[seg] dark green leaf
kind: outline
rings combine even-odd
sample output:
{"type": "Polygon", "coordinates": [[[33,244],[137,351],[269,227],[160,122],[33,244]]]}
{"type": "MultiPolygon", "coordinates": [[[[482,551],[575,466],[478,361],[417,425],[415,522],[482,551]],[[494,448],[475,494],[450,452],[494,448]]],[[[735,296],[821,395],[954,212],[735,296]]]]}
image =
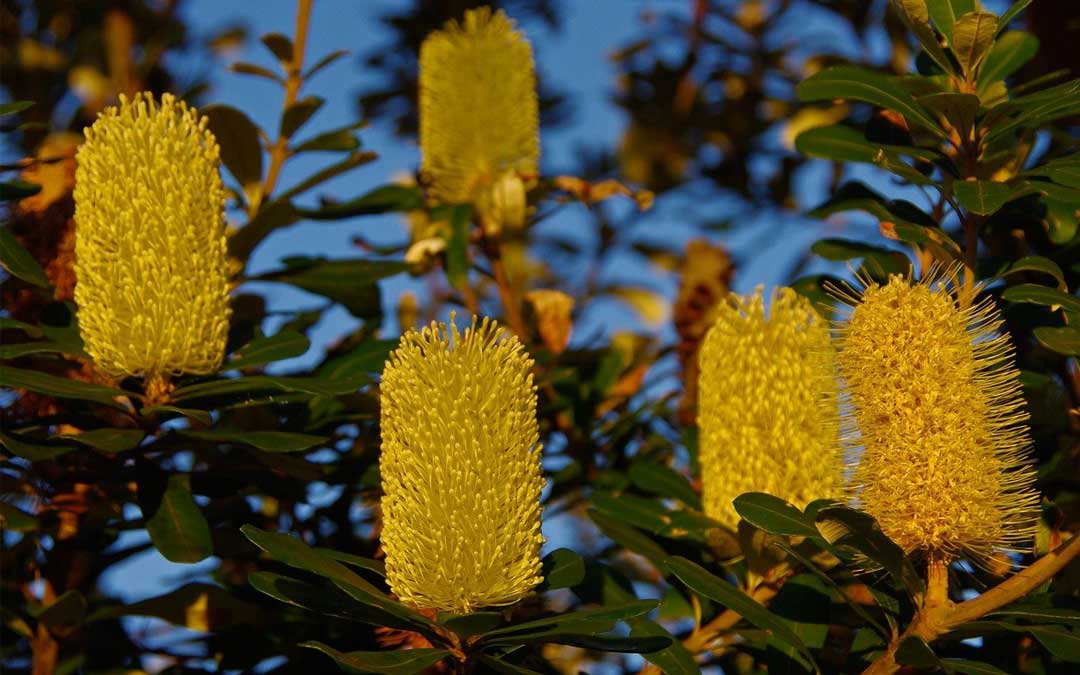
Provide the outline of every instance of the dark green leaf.
{"type": "Polygon", "coordinates": [[[978,81],[981,91],[994,82],[1003,80],[1013,74],[1034,57],[1038,50],[1039,43],[1037,39],[1029,33],[1018,31],[1008,31],[1001,35],[992,46],[983,63],[979,73],[978,81]]]}
{"type": "Polygon", "coordinates": [[[263,67],[254,64],[243,62],[235,62],[229,66],[229,70],[237,73],[251,75],[266,78],[284,86],[284,80],[277,74],[263,67]]]}
{"type": "Polygon", "coordinates": [[[603,633],[614,629],[619,621],[626,621],[644,615],[656,608],[658,602],[654,600],[639,600],[612,607],[605,607],[598,609],[566,613],[549,617],[516,624],[488,632],[478,641],[490,644],[502,643],[517,644],[526,641],[541,641],[550,636],[558,636],[584,632],[603,633]]]}
{"type": "Polygon", "coordinates": [[[903,253],[856,241],[840,239],[821,239],[813,243],[810,251],[828,260],[843,261],[858,259],[865,259],[872,270],[879,274],[903,274],[910,269],[911,263],[903,253]]]}
{"type": "Polygon", "coordinates": [[[493,630],[503,623],[503,614],[499,612],[476,612],[471,614],[452,616],[444,621],[442,625],[462,638],[467,638],[493,630]]]}
{"type": "Polygon", "coordinates": [[[631,463],[628,473],[631,482],[639,488],[643,490],[664,498],[678,499],[688,506],[695,509],[701,510],[701,498],[682,475],[665,465],[650,461],[638,460],[631,463]]]}
{"type": "Polygon", "coordinates": [[[107,429],[98,429],[75,434],[55,436],[58,440],[71,441],[108,453],[120,452],[137,447],[146,436],[144,431],[136,429],[121,429],[109,428],[107,429]]]}
{"type": "Polygon", "coordinates": [[[174,413],[185,417],[199,425],[206,426],[210,426],[213,422],[213,418],[209,412],[202,410],[190,409],[167,405],[162,405],[142,409],[142,414],[144,417],[160,413],[174,413]]]}
{"type": "Polygon", "coordinates": [[[349,54],[349,50],[336,50],[323,57],[308,69],[303,75],[303,80],[308,80],[318,72],[338,59],[349,54]]]}
{"type": "Polygon", "coordinates": [[[1030,193],[1031,189],[1023,185],[1014,187],[1004,183],[986,180],[968,180],[954,182],[954,193],[957,200],[964,207],[978,215],[991,215],[1008,202],[1030,193]]]}
{"type": "Polygon", "coordinates": [[[221,430],[203,431],[181,430],[180,434],[185,437],[215,442],[229,442],[246,444],[266,452],[277,453],[297,452],[306,450],[325,444],[328,439],[324,437],[292,432],[260,431],[239,430],[235,431],[221,430]]]}
{"type": "Polygon", "coordinates": [[[69,590],[58,597],[53,602],[36,613],[36,618],[51,630],[61,635],[65,635],[80,624],[85,616],[87,605],[86,599],[79,591],[69,590]]]}
{"type": "Polygon", "coordinates": [[[901,641],[896,651],[895,656],[897,662],[902,665],[923,668],[936,668],[939,664],[939,660],[929,645],[922,639],[916,636],[908,636],[901,641]]]}
{"type": "Polygon", "coordinates": [[[452,286],[459,289],[463,288],[468,281],[469,261],[468,248],[470,220],[472,211],[470,205],[459,205],[449,209],[448,217],[451,233],[446,252],[446,271],[447,279],[452,286]]]}
{"type": "Polygon", "coordinates": [[[57,343],[45,341],[34,342],[7,344],[0,345],[0,359],[9,360],[36,354],[65,353],[65,345],[57,343]]]}
{"type": "Polygon", "coordinates": [[[306,353],[311,344],[307,337],[297,332],[289,330],[282,330],[272,336],[256,338],[233,353],[232,357],[225,365],[224,369],[233,369],[246,368],[300,356],[306,353]]]}
{"type": "Polygon", "coordinates": [[[360,142],[353,131],[360,125],[352,124],[344,127],[326,132],[301,142],[291,150],[295,154],[304,152],[325,151],[343,152],[357,150],[360,146],[360,142]]]}
{"type": "Polygon", "coordinates": [[[299,220],[299,213],[288,200],[278,199],[263,205],[254,217],[243,227],[230,236],[227,242],[229,253],[245,262],[258,245],[270,234],[275,230],[290,226],[299,220]]]}
{"type": "Polygon", "coordinates": [[[0,500],[0,527],[6,530],[22,532],[35,530],[39,527],[39,522],[37,518],[6,502],[0,500]]]}
{"type": "Polygon", "coordinates": [[[1080,329],[1069,327],[1039,327],[1034,330],[1034,334],[1039,343],[1057,353],[1068,356],[1080,356],[1080,329]]]}
{"type": "Polygon", "coordinates": [[[649,537],[638,530],[594,509],[589,509],[588,513],[589,517],[600,529],[607,536],[620,545],[643,556],[652,562],[658,569],[662,569],[668,557],[667,553],[649,537]]]}
{"type": "Polygon", "coordinates": [[[894,8],[910,31],[915,35],[928,56],[946,73],[955,72],[952,62],[940,44],[937,36],[930,24],[926,0],[891,0],[894,8]]]}
{"type": "Polygon", "coordinates": [[[259,139],[259,130],[244,112],[228,106],[216,104],[203,107],[199,112],[208,118],[209,128],[214,134],[220,147],[221,161],[246,191],[250,186],[260,184],[262,177],[262,150],[259,139]]]}
{"type": "Polygon", "coordinates": [[[758,602],[722,579],[713,575],[697,564],[679,556],[674,556],[669,559],[667,569],[696,593],[712,600],[736,612],[751,624],[765,631],[772,636],[795,648],[813,664],[813,657],[801,640],[783,620],[771,613],[758,602]]]}
{"type": "Polygon", "coordinates": [[[370,318],[381,314],[381,297],[376,282],[381,279],[396,275],[408,269],[404,262],[359,259],[349,260],[303,259],[288,259],[289,267],[261,275],[256,279],[289,284],[341,303],[355,316],[362,318],[370,318]]]}
{"type": "Polygon", "coordinates": [[[210,529],[191,493],[189,474],[174,474],[169,476],[167,486],[155,511],[147,515],[146,528],[156,548],[169,561],[179,563],[193,563],[201,561],[213,553],[210,529]]]}
{"type": "Polygon", "coordinates": [[[31,324],[7,317],[0,317],[0,329],[13,330],[17,330],[21,331],[31,338],[37,338],[41,337],[42,333],[41,329],[31,324]]]}
{"type": "Polygon", "coordinates": [[[397,628],[409,630],[413,628],[412,624],[369,606],[358,603],[335,587],[321,587],[280,575],[260,571],[249,574],[248,579],[251,586],[261,592],[284,603],[299,607],[326,616],[331,616],[379,627],[397,628]]]}
{"type": "Polygon", "coordinates": [[[523,642],[541,642],[567,645],[607,652],[624,653],[636,653],[640,654],[656,652],[670,647],[673,641],[670,636],[657,636],[626,637],[603,635],[579,634],[555,634],[538,637],[534,636],[523,638],[523,642]]]}
{"type": "Polygon", "coordinates": [[[780,498],[762,492],[749,492],[738,496],[733,501],[734,508],[744,520],[770,534],[792,536],[817,537],[818,533],[814,523],[797,508],[780,498]]]}
{"type": "Polygon", "coordinates": [[[924,0],[928,13],[940,31],[949,39],[953,34],[954,24],[961,15],[975,10],[975,0],[924,0]]]}
{"type": "Polygon", "coordinates": [[[292,61],[293,55],[293,48],[292,41],[286,36],[276,32],[272,32],[263,35],[260,40],[283,65],[287,65],[292,61]]]}
{"type": "Polygon", "coordinates": [[[700,671],[693,656],[681,642],[677,640],[662,625],[643,617],[639,617],[630,621],[631,627],[631,637],[666,637],[672,640],[671,644],[666,648],[646,654],[645,659],[660,668],[661,672],[667,675],[700,675],[700,671]]]}
{"type": "Polygon", "coordinates": [[[419,188],[412,186],[386,185],[375,189],[351,201],[325,206],[317,210],[301,212],[305,217],[316,220],[333,220],[356,216],[394,212],[407,212],[423,208],[423,195],[419,188]]]}
{"type": "Polygon", "coordinates": [[[269,391],[296,392],[322,396],[334,396],[353,393],[369,382],[368,378],[354,378],[334,380],[309,377],[284,377],[261,375],[208,381],[177,388],[170,398],[175,402],[191,399],[240,393],[247,394],[269,391]]]}
{"type": "Polygon", "coordinates": [[[40,192],[42,188],[41,185],[28,182],[18,179],[0,182],[0,201],[17,201],[36,194],[40,192]]]}
{"type": "Polygon", "coordinates": [[[17,240],[7,227],[0,227],[0,263],[11,275],[42,288],[50,288],[50,284],[41,266],[17,240]]]}
{"type": "MultiPolygon", "coordinates": [[[[279,199],[291,199],[329,180],[347,172],[352,169],[372,161],[378,156],[373,152],[355,151],[340,161],[324,168],[309,176],[281,194],[279,199]]],[[[322,210],[311,211],[300,209],[300,213],[304,218],[319,219],[318,215],[322,210]]],[[[335,218],[321,218],[325,219],[337,219],[335,218]]]]}
{"type": "Polygon", "coordinates": [[[340,580],[334,579],[333,584],[360,603],[374,608],[408,623],[412,629],[423,633],[430,638],[436,639],[438,634],[435,628],[435,624],[422,615],[415,612],[394,600],[390,599],[366,582],[359,586],[340,580]]]}
{"type": "Polygon", "coordinates": [[[902,152],[911,156],[936,157],[935,153],[912,147],[883,146],[870,141],[859,131],[843,125],[832,125],[811,129],[799,135],[796,140],[796,149],[809,156],[848,162],[861,162],[873,164],[893,173],[914,184],[925,184],[930,181],[921,173],[900,159],[897,153],[902,152]]]}
{"type": "Polygon", "coordinates": [[[124,410],[123,405],[113,399],[117,397],[132,396],[129,392],[91,383],[54,376],[41,372],[4,366],[0,366],[0,386],[16,389],[25,389],[50,396],[93,401],[124,410]]]}
{"type": "Polygon", "coordinates": [[[1047,258],[1039,256],[1027,256],[1018,260],[1014,263],[1004,272],[999,275],[1005,277],[1018,273],[1025,272],[1039,272],[1050,276],[1054,278],[1060,291],[1067,291],[1067,287],[1062,270],[1055,262],[1047,258]]]}
{"type": "Polygon", "coordinates": [[[942,92],[918,97],[918,102],[928,109],[941,115],[956,130],[961,138],[970,138],[980,104],[979,97],[973,94],[946,92],[942,92]]]}
{"type": "Polygon", "coordinates": [[[221,587],[206,583],[194,582],[160,595],[127,605],[105,608],[94,613],[89,619],[94,620],[109,619],[124,616],[149,616],[158,618],[174,625],[201,631],[217,630],[238,625],[257,625],[262,623],[263,609],[256,605],[239,599],[221,587]]]}
{"type": "Polygon", "coordinates": [[[943,133],[938,125],[894,78],[871,70],[854,66],[836,66],[815,74],[797,85],[797,97],[803,101],[816,101],[843,98],[870,103],[902,114],[910,124],[916,124],[939,134],[943,133]]]}
{"type": "Polygon", "coordinates": [[[34,105],[34,101],[24,100],[22,101],[17,101],[0,104],[0,116],[4,116],[17,113],[27,109],[34,105]]]}
{"type": "Polygon", "coordinates": [[[283,114],[280,126],[280,135],[285,138],[289,138],[307,122],[321,107],[326,100],[316,96],[308,96],[290,105],[283,114]]]}
{"type": "Polygon", "coordinates": [[[497,675],[542,675],[536,671],[530,670],[505,661],[486,654],[479,654],[478,661],[497,675]]]}
{"type": "Polygon", "coordinates": [[[301,643],[299,646],[318,650],[330,657],[345,671],[351,673],[366,674],[371,673],[389,675],[410,675],[424,671],[449,656],[450,652],[441,649],[415,648],[406,650],[373,652],[356,651],[346,653],[340,652],[320,642],[309,641],[301,643]]]}
{"type": "Polygon", "coordinates": [[[822,536],[833,546],[851,547],[868,560],[881,567],[887,572],[912,595],[920,594],[924,590],[923,582],[902,548],[893,542],[883,533],[875,520],[866,514],[844,506],[830,506],[820,510],[816,515],[817,527],[822,536]]]}
{"type": "Polygon", "coordinates": [[[581,582],[585,574],[585,563],[579,554],[567,548],[560,548],[552,551],[545,556],[542,561],[543,569],[542,573],[544,580],[537,589],[540,592],[550,590],[575,586],[581,582]]]}
{"type": "Polygon", "coordinates": [[[346,553],[326,548],[318,547],[313,550],[324,556],[351,565],[374,572],[383,577],[386,577],[385,563],[381,560],[376,560],[346,553]]]}
{"type": "Polygon", "coordinates": [[[1003,30],[1010,24],[1012,20],[1030,4],[1032,0],[1016,0],[1001,16],[998,22],[999,24],[999,30],[1003,30]]]}
{"type": "Polygon", "coordinates": [[[1053,309],[1062,308],[1068,312],[1080,312],[1080,299],[1070,294],[1057,289],[1035,284],[1020,284],[1006,289],[1002,294],[1003,299],[1012,303],[1023,303],[1040,305],[1049,307],[1053,309]]]}
{"type": "Polygon", "coordinates": [[[998,28],[998,18],[994,13],[979,11],[969,11],[958,17],[953,28],[951,44],[963,71],[969,81],[974,81],[976,72],[991,47],[998,28]]]}
{"type": "MultiPolygon", "coordinates": [[[[1062,186],[1080,190],[1080,155],[1070,155],[1070,156],[1058,158],[1032,168],[1021,174],[1027,176],[1039,176],[1047,178],[1062,186]]],[[[1061,192],[1061,197],[1076,197],[1070,201],[1080,204],[1080,196],[1075,193],[1061,192]]],[[[1048,186],[1043,185],[1034,181],[1028,184],[1036,188],[1046,190],[1048,186]]],[[[1058,195],[1057,191],[1051,192],[1047,190],[1046,194],[1058,195]]]]}
{"type": "Polygon", "coordinates": [[[958,673],[962,675],[1008,675],[1005,671],[986,663],[962,659],[950,658],[945,658],[939,660],[939,665],[944,669],[946,673],[958,673]]]}
{"type": "Polygon", "coordinates": [[[395,338],[385,340],[368,340],[353,348],[350,352],[334,358],[326,362],[319,371],[320,376],[332,379],[337,379],[353,377],[381,372],[389,355],[397,346],[399,341],[395,338]]]}
{"type": "Polygon", "coordinates": [[[61,444],[52,440],[44,441],[37,439],[27,439],[19,437],[0,431],[0,441],[7,450],[16,456],[33,461],[45,461],[75,450],[77,448],[70,444],[61,444]]]}

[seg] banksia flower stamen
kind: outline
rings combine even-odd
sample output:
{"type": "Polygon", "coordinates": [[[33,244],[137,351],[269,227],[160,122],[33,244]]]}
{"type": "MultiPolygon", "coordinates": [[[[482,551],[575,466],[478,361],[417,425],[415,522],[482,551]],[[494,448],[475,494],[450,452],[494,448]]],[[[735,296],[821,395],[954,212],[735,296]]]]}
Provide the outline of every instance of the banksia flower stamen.
{"type": "Polygon", "coordinates": [[[848,428],[859,433],[850,441],[862,448],[852,479],[852,495],[866,512],[875,517],[885,533],[907,551],[945,560],[964,554],[981,563],[1001,549],[1021,550],[1031,545],[1038,497],[1032,486],[1034,474],[1023,459],[1029,442],[1018,371],[1013,364],[1008,334],[998,332],[1003,322],[990,299],[962,310],[956,294],[935,277],[915,284],[896,274],[883,286],[869,281],[862,292],[842,292],[853,309],[841,331],[839,364],[850,400],[848,428]]]}
{"type": "Polygon", "coordinates": [[[704,338],[699,355],[700,369],[698,415],[700,434],[699,449],[705,514],[734,528],[739,519],[731,500],[747,491],[763,491],[783,498],[801,508],[814,499],[834,496],[842,485],[838,392],[828,326],[807,299],[786,287],[773,294],[768,319],[760,287],[752,297],[733,296],[718,306],[716,320],[704,338]]]}
{"type": "Polygon", "coordinates": [[[503,226],[520,227],[526,218],[526,186],[536,179],[539,159],[539,114],[532,50],[528,41],[503,12],[483,8],[467,11],[461,22],[451,21],[425,39],[420,51],[420,135],[422,166],[434,201],[441,204],[474,203],[487,232],[497,233],[503,226]]]}
{"type": "Polygon", "coordinates": [[[486,319],[461,333],[452,325],[434,324],[418,332],[410,329],[390,357],[383,373],[381,389],[381,475],[384,492],[382,541],[390,587],[402,601],[418,608],[464,613],[480,607],[508,605],[526,596],[541,580],[541,491],[544,483],[536,417],[537,398],[531,372],[533,363],[515,336],[506,337],[496,323],[486,319]]]}
{"type": "Polygon", "coordinates": [[[78,151],[74,196],[76,229],[75,296],[79,309],[79,327],[87,351],[99,368],[110,375],[145,375],[150,388],[161,391],[169,374],[205,374],[216,371],[222,361],[230,316],[226,267],[225,196],[219,172],[219,148],[203,117],[168,93],[157,104],[151,95],[143,92],[131,100],[121,96],[121,106],[106,109],[86,132],[86,142],[78,151]]]}

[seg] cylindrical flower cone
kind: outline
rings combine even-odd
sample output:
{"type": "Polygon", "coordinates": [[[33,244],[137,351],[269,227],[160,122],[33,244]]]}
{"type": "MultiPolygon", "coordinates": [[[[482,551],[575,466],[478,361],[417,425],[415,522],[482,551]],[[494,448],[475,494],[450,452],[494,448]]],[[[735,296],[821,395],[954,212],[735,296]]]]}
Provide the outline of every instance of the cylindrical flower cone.
{"type": "Polygon", "coordinates": [[[706,515],[734,529],[740,519],[731,503],[736,496],[751,491],[767,492],[802,507],[814,499],[836,496],[843,484],[837,383],[829,327],[807,299],[786,287],[773,294],[767,314],[760,287],[752,297],[735,296],[718,306],[717,318],[704,339],[699,356],[699,459],[703,483],[703,499],[706,515]]]}
{"type": "Polygon", "coordinates": [[[86,132],[86,142],[78,151],[74,196],[76,232],[75,297],[79,312],[79,326],[86,350],[100,369],[114,376],[146,376],[149,388],[178,373],[207,374],[219,369],[224,353],[230,315],[224,214],[225,194],[219,172],[219,146],[198,112],[166,93],[158,104],[150,94],[139,94],[132,100],[122,97],[120,106],[106,109],[86,132]]]}
{"type": "Polygon", "coordinates": [[[402,601],[417,608],[466,613],[481,607],[509,605],[528,595],[541,580],[541,491],[544,485],[536,412],[537,399],[532,377],[533,363],[516,337],[504,335],[496,323],[484,318],[461,333],[452,325],[434,324],[420,331],[410,330],[390,357],[382,376],[381,397],[383,545],[389,586],[402,601]]]}
{"type": "Polygon", "coordinates": [[[434,202],[442,204],[474,203],[486,231],[497,232],[503,227],[520,227],[526,214],[526,187],[536,180],[539,160],[539,113],[532,49],[526,38],[503,12],[483,8],[466,11],[461,22],[453,21],[427,37],[420,50],[419,104],[422,171],[434,202]]]}
{"type": "Polygon", "coordinates": [[[895,274],[884,286],[868,281],[863,290],[842,293],[851,305],[850,318],[841,326],[839,363],[849,401],[846,424],[858,459],[852,478],[851,493],[858,506],[876,518],[885,533],[907,551],[939,560],[965,555],[978,563],[1004,549],[1021,550],[1031,546],[1038,497],[1032,486],[1035,474],[1024,459],[1029,442],[1021,388],[1008,335],[1000,332],[1002,319],[990,300],[965,309],[945,283],[931,278],[919,284],[895,274]]]}

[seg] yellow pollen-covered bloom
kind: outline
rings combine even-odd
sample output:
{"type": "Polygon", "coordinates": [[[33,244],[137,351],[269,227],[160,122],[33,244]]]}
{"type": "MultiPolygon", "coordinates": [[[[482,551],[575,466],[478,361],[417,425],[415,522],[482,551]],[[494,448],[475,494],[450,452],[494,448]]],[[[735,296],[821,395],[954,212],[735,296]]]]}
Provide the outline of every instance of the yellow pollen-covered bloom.
{"type": "Polygon", "coordinates": [[[533,57],[530,43],[503,12],[482,8],[466,11],[461,22],[451,21],[427,37],[420,50],[419,105],[422,169],[435,202],[443,204],[474,203],[486,230],[497,233],[503,226],[521,227],[526,215],[526,187],[536,180],[539,158],[539,117],[533,57]]]}
{"type": "Polygon", "coordinates": [[[402,601],[419,608],[465,613],[480,607],[508,605],[527,595],[541,580],[541,491],[544,485],[536,414],[537,398],[532,376],[533,362],[515,336],[505,336],[496,323],[486,318],[460,333],[451,319],[450,326],[434,323],[421,331],[409,330],[386,362],[381,385],[381,475],[384,492],[382,541],[389,585],[402,601]]]}
{"type": "Polygon", "coordinates": [[[230,314],[226,266],[225,195],[219,172],[219,147],[204,117],[167,93],[158,104],[150,93],[140,93],[130,100],[122,96],[120,106],[107,108],[85,132],[87,142],[78,150],[74,192],[76,233],[75,297],[79,310],[79,326],[86,350],[102,370],[112,375],[143,375],[152,381],[179,373],[204,374],[215,372],[223,359],[230,314]]]}
{"type": "Polygon", "coordinates": [[[1012,364],[1009,336],[999,331],[1003,320],[989,299],[963,310],[954,291],[932,274],[923,283],[914,283],[896,274],[883,286],[868,281],[862,291],[840,292],[852,306],[849,319],[841,328],[839,361],[847,398],[845,429],[851,431],[849,443],[862,449],[850,485],[853,499],[878,521],[884,532],[908,552],[947,558],[966,554],[979,563],[1001,549],[1022,549],[1031,545],[1038,495],[1032,488],[1034,473],[1023,459],[1029,442],[1018,370],[1012,364]]]}
{"type": "Polygon", "coordinates": [[[731,501],[744,492],[763,491],[782,498],[801,508],[814,499],[832,497],[839,492],[843,481],[837,382],[829,326],[814,309],[809,300],[787,287],[772,293],[768,315],[760,286],[752,297],[735,296],[717,306],[717,318],[705,337],[699,355],[699,459],[702,475],[705,514],[734,528],[739,520],[731,501]]]}

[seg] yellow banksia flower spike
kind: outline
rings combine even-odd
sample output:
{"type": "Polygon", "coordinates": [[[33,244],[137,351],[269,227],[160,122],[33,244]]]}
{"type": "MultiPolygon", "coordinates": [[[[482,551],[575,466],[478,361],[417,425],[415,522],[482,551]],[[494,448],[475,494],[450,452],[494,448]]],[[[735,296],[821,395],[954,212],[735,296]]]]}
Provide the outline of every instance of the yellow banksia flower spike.
{"type": "Polygon", "coordinates": [[[717,307],[717,318],[705,336],[699,355],[699,461],[702,473],[704,510],[712,518],[733,528],[740,521],[731,501],[744,492],[761,491],[778,496],[801,508],[814,499],[837,496],[842,489],[843,477],[837,379],[828,323],[818,315],[809,300],[787,287],[772,293],[768,314],[760,286],[752,296],[734,296],[717,307]]]}
{"type": "Polygon", "coordinates": [[[945,279],[956,275],[931,273],[920,283],[895,274],[883,286],[866,280],[861,291],[846,289],[836,293],[850,304],[850,317],[840,326],[839,362],[847,400],[844,426],[858,460],[852,476],[851,496],[862,509],[877,519],[883,531],[906,551],[942,560],[967,555],[974,563],[986,562],[999,551],[1029,549],[1033,537],[1038,496],[1032,487],[1035,475],[1025,460],[1029,439],[1018,369],[1013,364],[1009,336],[999,331],[1003,322],[991,299],[966,307],[945,279]]]}
{"type": "Polygon", "coordinates": [[[158,102],[147,92],[130,99],[122,96],[120,106],[107,108],[85,132],[86,141],[78,151],[74,194],[76,232],[75,297],[79,310],[79,326],[86,350],[100,369],[110,374],[146,376],[149,390],[177,373],[208,374],[219,368],[224,352],[230,314],[226,266],[225,195],[219,172],[219,147],[204,118],[168,93],[158,102]]]}
{"type": "Polygon", "coordinates": [[[434,323],[421,331],[409,330],[385,365],[381,387],[381,476],[384,493],[382,542],[389,586],[402,601],[417,608],[466,613],[481,607],[509,605],[528,595],[541,580],[541,491],[544,485],[536,414],[537,398],[532,376],[533,362],[515,336],[506,336],[496,323],[486,318],[459,333],[451,318],[450,326],[434,323]]]}
{"type": "Polygon", "coordinates": [[[487,232],[496,233],[503,227],[521,227],[526,215],[526,188],[535,182],[540,155],[538,98],[531,45],[505,13],[483,8],[467,11],[461,21],[451,21],[427,37],[420,50],[419,105],[422,166],[434,202],[442,204],[473,203],[487,232]]]}

